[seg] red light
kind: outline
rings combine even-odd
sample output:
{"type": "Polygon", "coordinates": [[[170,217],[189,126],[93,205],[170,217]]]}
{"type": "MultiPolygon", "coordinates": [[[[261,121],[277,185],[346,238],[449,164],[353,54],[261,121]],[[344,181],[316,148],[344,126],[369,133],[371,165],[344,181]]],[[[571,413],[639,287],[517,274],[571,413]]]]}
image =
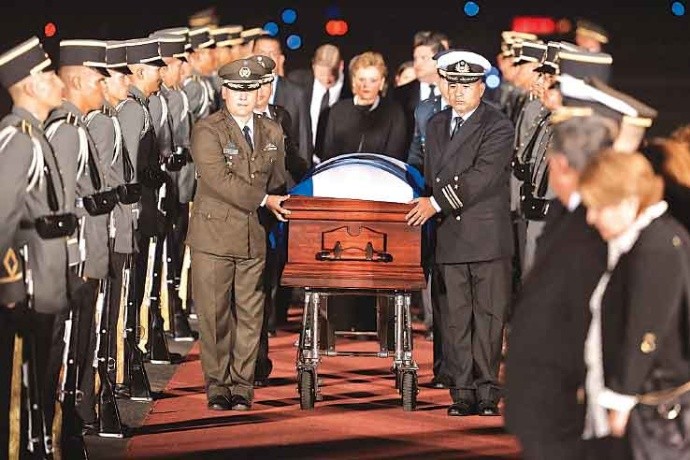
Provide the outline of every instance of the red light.
{"type": "Polygon", "coordinates": [[[545,35],[554,34],[556,31],[556,23],[554,19],[549,17],[520,16],[513,18],[512,30],[527,33],[532,33],[538,35],[545,35]]]}
{"type": "Polygon", "coordinates": [[[343,20],[328,20],[325,27],[327,35],[336,36],[341,36],[345,35],[348,31],[349,27],[347,22],[343,20]]]}
{"type": "Polygon", "coordinates": [[[44,33],[46,37],[52,37],[56,34],[57,28],[56,30],[56,25],[52,22],[48,22],[44,27],[44,33]]]}

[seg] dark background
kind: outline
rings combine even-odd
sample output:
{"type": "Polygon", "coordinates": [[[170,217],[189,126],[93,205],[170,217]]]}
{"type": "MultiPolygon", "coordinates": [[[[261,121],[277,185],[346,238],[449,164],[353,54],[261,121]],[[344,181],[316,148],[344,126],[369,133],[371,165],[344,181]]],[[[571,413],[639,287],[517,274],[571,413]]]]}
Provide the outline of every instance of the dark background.
{"type": "MultiPolygon", "coordinates": [[[[456,45],[483,53],[492,63],[499,48],[500,31],[510,29],[512,18],[517,15],[542,15],[573,20],[578,17],[585,17],[603,25],[611,34],[611,43],[604,48],[614,56],[612,85],[654,107],[661,113],[650,133],[664,135],[679,125],[690,121],[690,13],[678,18],[671,13],[671,1],[655,0],[636,2],[577,0],[489,1],[475,0],[480,6],[479,15],[471,18],[463,13],[464,1],[406,0],[417,6],[403,6],[400,2],[371,0],[323,1],[313,0],[291,1],[227,0],[223,2],[156,0],[85,1],[69,0],[4,0],[0,40],[3,50],[35,34],[41,38],[51,56],[55,57],[60,39],[71,38],[124,39],[141,37],[159,28],[186,25],[189,14],[214,5],[222,24],[241,24],[246,27],[260,26],[271,19],[281,25],[280,37],[284,38],[291,33],[300,33],[304,43],[300,50],[285,49],[287,70],[308,65],[313,50],[327,40],[340,46],[346,59],[366,49],[380,51],[386,59],[392,74],[402,61],[412,58],[411,39],[416,30],[435,29],[447,33],[456,45]],[[340,17],[348,21],[350,31],[343,37],[328,37],[324,27],[329,9],[335,6],[340,12],[340,17]],[[295,24],[281,24],[280,13],[286,7],[294,8],[299,15],[295,24]],[[44,38],[44,26],[49,20],[57,25],[57,34],[51,38],[44,38]]],[[[6,93],[1,92],[0,113],[6,112],[10,106],[6,93]]],[[[572,39],[572,35],[565,35],[551,38],[572,39]]]]}

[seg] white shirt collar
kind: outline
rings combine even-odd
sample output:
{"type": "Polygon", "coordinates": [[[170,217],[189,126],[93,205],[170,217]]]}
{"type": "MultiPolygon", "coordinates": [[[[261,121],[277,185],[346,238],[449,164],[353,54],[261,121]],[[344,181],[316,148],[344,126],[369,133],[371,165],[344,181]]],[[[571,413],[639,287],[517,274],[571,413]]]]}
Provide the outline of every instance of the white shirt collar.
{"type": "Polygon", "coordinates": [[[281,78],[277,75],[275,75],[271,84],[272,86],[272,92],[269,100],[269,104],[275,104],[275,99],[278,79],[281,78]]]}
{"type": "Polygon", "coordinates": [[[243,122],[233,115],[231,115],[240,128],[240,130],[243,130],[245,126],[249,126],[250,133],[253,137],[254,134],[254,124],[253,122],[254,118],[252,115],[246,123],[243,122]]]}
{"type": "Polygon", "coordinates": [[[452,109],[452,124],[454,119],[459,117],[463,118],[463,123],[467,121],[476,111],[478,107],[462,116],[458,114],[455,110],[456,109],[452,109]]]}
{"type": "Polygon", "coordinates": [[[435,89],[433,94],[429,91],[431,90],[430,85],[432,84],[424,82],[420,82],[420,100],[424,100],[439,94],[438,85],[434,84],[435,89]]]}
{"type": "Polygon", "coordinates": [[[651,222],[659,217],[666,212],[668,206],[667,202],[662,200],[646,208],[636,219],[623,233],[612,239],[608,243],[608,263],[609,269],[612,269],[616,264],[620,256],[628,252],[633,246],[637,240],[641,231],[651,224],[651,222]]]}

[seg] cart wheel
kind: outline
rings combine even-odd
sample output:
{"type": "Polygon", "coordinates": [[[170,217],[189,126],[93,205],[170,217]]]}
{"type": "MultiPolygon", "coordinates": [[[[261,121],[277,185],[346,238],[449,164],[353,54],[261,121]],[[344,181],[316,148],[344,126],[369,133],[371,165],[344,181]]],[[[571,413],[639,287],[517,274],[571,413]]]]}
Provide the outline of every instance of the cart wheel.
{"type": "Polygon", "coordinates": [[[401,372],[401,388],[403,411],[412,411],[416,409],[416,402],[418,389],[417,388],[417,376],[415,372],[401,372]]]}
{"type": "Polygon", "coordinates": [[[315,375],[313,371],[308,370],[300,371],[299,380],[300,406],[301,410],[310,410],[314,408],[315,396],[315,375]]]}

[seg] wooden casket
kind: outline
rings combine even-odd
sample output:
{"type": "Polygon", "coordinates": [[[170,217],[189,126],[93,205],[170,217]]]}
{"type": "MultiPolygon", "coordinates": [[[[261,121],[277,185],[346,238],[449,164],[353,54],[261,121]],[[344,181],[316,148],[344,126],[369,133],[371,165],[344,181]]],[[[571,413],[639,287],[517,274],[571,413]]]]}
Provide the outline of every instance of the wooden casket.
{"type": "Polygon", "coordinates": [[[406,224],[405,216],[414,206],[407,204],[353,199],[294,196],[284,202],[283,206],[291,211],[287,228],[287,258],[281,280],[282,286],[321,288],[392,290],[414,291],[426,287],[421,262],[421,227],[412,227],[406,224]]]}

